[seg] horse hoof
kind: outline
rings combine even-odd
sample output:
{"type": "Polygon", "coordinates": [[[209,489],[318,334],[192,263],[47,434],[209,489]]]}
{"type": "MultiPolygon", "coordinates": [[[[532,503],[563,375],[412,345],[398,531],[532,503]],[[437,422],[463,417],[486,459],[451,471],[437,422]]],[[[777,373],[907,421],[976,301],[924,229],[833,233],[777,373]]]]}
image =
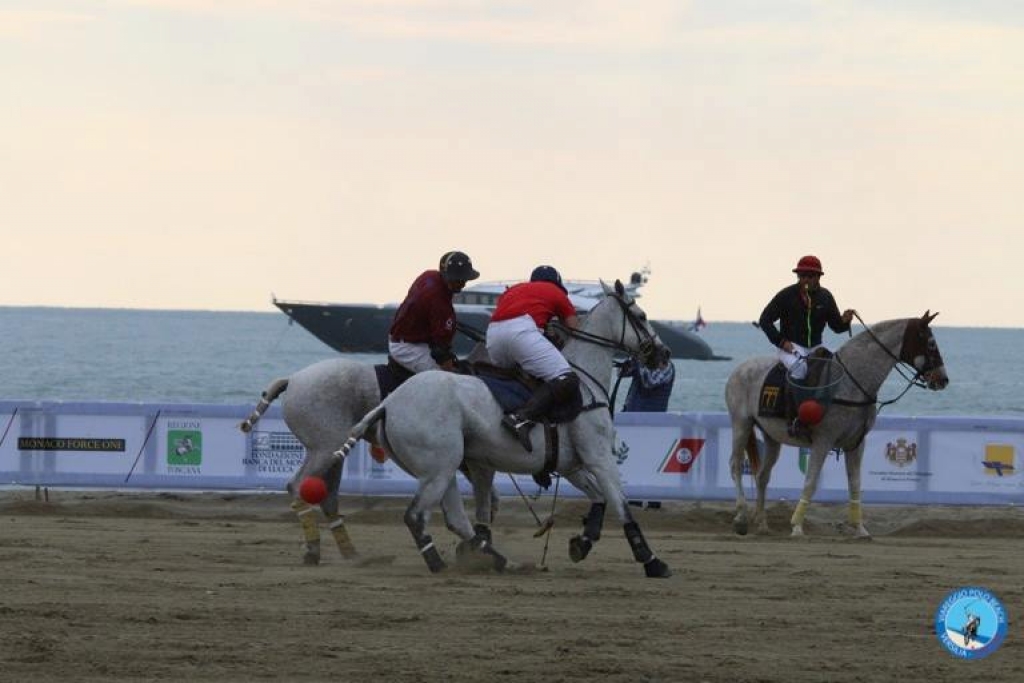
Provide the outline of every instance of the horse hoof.
{"type": "Polygon", "coordinates": [[[655,557],[644,564],[645,575],[649,578],[667,578],[673,575],[668,565],[658,558],[655,557]]]}
{"type": "Polygon", "coordinates": [[[303,545],[303,564],[307,566],[315,566],[319,565],[321,559],[320,555],[319,546],[315,547],[311,545],[303,545]]]}
{"type": "Polygon", "coordinates": [[[571,538],[569,542],[569,555],[572,562],[577,563],[586,558],[593,546],[592,541],[578,535],[571,538]]]}
{"type": "Polygon", "coordinates": [[[733,525],[734,532],[738,535],[744,536],[748,534],[749,526],[747,520],[734,520],[733,525]]]}

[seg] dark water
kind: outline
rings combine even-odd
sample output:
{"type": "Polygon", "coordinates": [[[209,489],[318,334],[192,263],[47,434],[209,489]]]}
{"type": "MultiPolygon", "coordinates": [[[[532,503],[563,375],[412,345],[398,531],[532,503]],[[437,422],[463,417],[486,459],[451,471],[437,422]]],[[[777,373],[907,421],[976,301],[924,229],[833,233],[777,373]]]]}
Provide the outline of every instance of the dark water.
{"type": "MultiPolygon", "coordinates": [[[[270,381],[309,364],[338,354],[278,313],[119,310],[114,309],[0,308],[0,398],[22,400],[59,400],[252,404],[270,381]]],[[[933,415],[952,414],[1024,416],[1024,375],[1014,353],[1024,342],[1024,329],[934,328],[952,382],[944,393],[912,389],[897,403],[884,409],[887,415],[933,415]]],[[[731,361],[676,360],[677,377],[670,410],[725,412],[723,389],[730,370],[749,356],[773,353],[765,337],[749,323],[711,323],[701,334],[717,354],[733,357],[731,361]]],[[[895,372],[880,393],[882,399],[897,397],[906,384],[895,372]]],[[[833,335],[825,342],[837,348],[847,337],[833,335]]],[[[383,356],[351,354],[368,362],[380,362],[383,356]]]]}

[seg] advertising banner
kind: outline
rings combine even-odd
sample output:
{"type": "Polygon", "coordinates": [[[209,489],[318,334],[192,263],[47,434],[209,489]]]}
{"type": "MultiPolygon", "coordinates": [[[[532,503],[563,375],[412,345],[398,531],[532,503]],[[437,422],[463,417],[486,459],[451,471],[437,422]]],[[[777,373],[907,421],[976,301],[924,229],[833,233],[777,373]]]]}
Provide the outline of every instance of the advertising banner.
{"type": "MultiPolygon", "coordinates": [[[[238,422],[251,411],[251,406],[0,402],[0,482],[4,485],[67,486],[127,488],[282,490],[307,456],[302,443],[288,430],[277,407],[272,408],[248,435],[238,430],[238,422]]],[[[929,418],[881,417],[865,439],[861,475],[863,498],[865,503],[1024,504],[1024,477],[1021,472],[1024,449],[1024,418],[933,417],[929,418]]],[[[731,500],[735,494],[729,463],[732,435],[728,416],[721,413],[626,413],[616,416],[616,439],[610,455],[618,466],[627,498],[731,500]]],[[[392,461],[375,459],[363,441],[346,457],[341,491],[353,494],[408,494],[415,490],[417,482],[392,461]]],[[[804,484],[810,449],[783,445],[769,485],[769,499],[796,498],[804,484]]],[[[845,459],[839,451],[827,453],[814,500],[843,502],[848,497],[845,459]]],[[[499,473],[494,480],[500,493],[536,495],[539,489],[529,474],[511,476],[499,473]]],[[[743,485],[749,496],[754,492],[754,478],[745,462],[743,485]]],[[[559,495],[582,495],[565,482],[559,495]]],[[[464,494],[471,489],[461,474],[456,478],[464,494]]]]}

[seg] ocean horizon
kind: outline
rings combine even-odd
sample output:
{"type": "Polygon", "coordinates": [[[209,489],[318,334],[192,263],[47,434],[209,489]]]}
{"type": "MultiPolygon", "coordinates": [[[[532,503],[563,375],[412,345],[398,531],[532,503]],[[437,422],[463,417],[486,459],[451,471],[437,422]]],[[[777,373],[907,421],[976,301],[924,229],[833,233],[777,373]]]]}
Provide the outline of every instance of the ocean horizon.
{"type": "MultiPolygon", "coordinates": [[[[0,306],[0,398],[7,400],[254,404],[267,384],[312,363],[340,355],[279,312],[29,306],[0,306]]],[[[1016,364],[1004,362],[1024,343],[1024,328],[946,326],[935,324],[933,328],[951,380],[945,392],[932,392],[913,387],[897,402],[882,409],[884,414],[909,416],[948,415],[1024,416],[1024,373],[1016,364]]],[[[729,372],[748,357],[774,354],[765,336],[749,322],[711,322],[699,333],[716,354],[732,358],[720,361],[674,360],[678,374],[668,410],[684,412],[725,412],[724,388],[729,372]]],[[[906,388],[906,381],[894,371],[880,393],[880,401],[895,398],[906,388]]],[[[370,363],[384,362],[383,354],[343,354],[370,363]]],[[[848,337],[826,332],[825,344],[837,349],[848,337]]],[[[625,396],[626,381],[619,389],[618,407],[625,396]]]]}

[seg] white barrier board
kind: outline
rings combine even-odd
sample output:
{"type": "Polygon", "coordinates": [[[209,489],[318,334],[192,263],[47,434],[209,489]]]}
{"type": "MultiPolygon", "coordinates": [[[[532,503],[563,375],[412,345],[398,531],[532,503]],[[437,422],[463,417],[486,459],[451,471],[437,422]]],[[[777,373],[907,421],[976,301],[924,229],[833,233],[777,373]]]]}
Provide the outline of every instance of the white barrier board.
{"type": "MultiPolygon", "coordinates": [[[[282,490],[305,456],[305,450],[283,422],[278,409],[272,408],[251,434],[243,434],[236,427],[252,406],[0,402],[0,484],[19,485],[150,488],[282,490]]],[[[862,470],[863,500],[877,503],[1024,504],[1024,476],[1020,473],[1024,450],[1024,418],[907,418],[882,416],[866,438],[862,470]]],[[[616,417],[618,437],[614,453],[628,497],[651,499],[731,499],[736,495],[729,467],[732,434],[726,414],[718,413],[646,414],[629,412],[616,417]]],[[[377,463],[362,442],[346,460],[342,489],[345,493],[404,494],[413,491],[416,482],[392,462],[377,463]]],[[[770,498],[796,498],[803,486],[809,451],[784,445],[770,483],[770,498]]],[[[847,480],[842,453],[828,454],[815,500],[846,501],[847,480]]],[[[511,480],[502,474],[495,480],[501,493],[514,492],[511,480]]],[[[527,492],[537,490],[528,475],[514,479],[527,492]]],[[[744,475],[744,490],[753,491],[752,477],[744,475]]]]}

